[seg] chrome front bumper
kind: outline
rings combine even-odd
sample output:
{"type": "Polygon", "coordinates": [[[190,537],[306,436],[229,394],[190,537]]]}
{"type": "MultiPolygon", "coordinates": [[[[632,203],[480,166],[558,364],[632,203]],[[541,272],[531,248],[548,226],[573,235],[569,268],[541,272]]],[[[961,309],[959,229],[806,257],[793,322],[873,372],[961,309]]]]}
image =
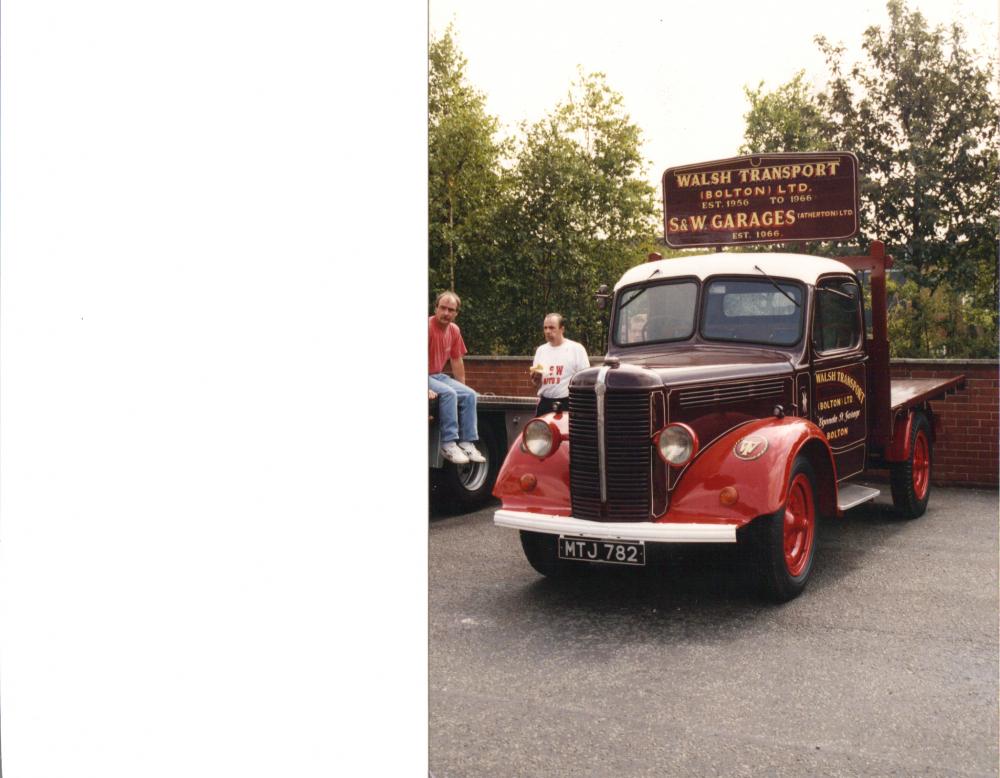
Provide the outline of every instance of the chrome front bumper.
{"type": "Polygon", "coordinates": [[[736,525],[636,522],[620,523],[600,522],[563,516],[500,509],[495,512],[494,521],[496,526],[549,534],[595,538],[607,540],[635,540],[664,543],[736,543],[736,525]]]}

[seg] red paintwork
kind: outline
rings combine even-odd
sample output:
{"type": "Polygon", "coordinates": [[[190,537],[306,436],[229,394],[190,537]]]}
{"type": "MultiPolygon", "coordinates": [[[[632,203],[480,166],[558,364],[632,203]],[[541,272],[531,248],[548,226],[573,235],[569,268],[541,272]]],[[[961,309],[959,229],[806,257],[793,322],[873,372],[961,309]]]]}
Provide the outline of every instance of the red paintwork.
{"type": "Polygon", "coordinates": [[[892,411],[895,415],[891,440],[884,450],[884,459],[888,462],[906,462],[910,455],[910,441],[913,411],[925,405],[932,432],[931,439],[940,431],[940,419],[930,412],[929,400],[939,399],[956,390],[965,387],[965,376],[961,375],[950,379],[906,379],[894,380],[892,386],[892,411]]]}
{"type": "MultiPolygon", "coordinates": [[[[773,513],[786,502],[791,467],[797,453],[809,441],[820,441],[829,463],[830,473],[834,472],[831,453],[824,437],[818,427],[807,420],[796,417],[758,419],[731,431],[700,452],[686,468],[672,495],[669,509],[656,521],[744,525],[758,516],[773,513]],[[733,449],[739,439],[754,432],[768,440],[768,448],[758,459],[747,461],[734,456],[733,449]],[[718,494],[725,486],[734,486],[740,495],[733,506],[721,505],[718,494]]],[[[545,416],[559,425],[564,440],[558,450],[544,460],[520,450],[520,438],[514,443],[498,476],[493,494],[501,499],[505,509],[571,516],[571,501],[569,487],[568,422],[567,414],[545,416]],[[537,486],[528,494],[520,488],[520,476],[531,472],[537,479],[537,486]]],[[[822,472],[817,471],[818,488],[830,490],[835,505],[835,485],[832,479],[824,483],[822,472]]]]}
{"type": "Polygon", "coordinates": [[[921,428],[918,432],[914,442],[913,461],[912,473],[914,493],[918,500],[923,500],[927,493],[930,474],[930,459],[928,442],[924,432],[921,428]]]}
{"type": "MultiPolygon", "coordinates": [[[[837,466],[827,438],[817,425],[801,417],[764,417],[776,404],[797,411],[796,380],[821,368],[818,360],[814,363],[809,338],[784,349],[701,343],[696,335],[691,342],[666,349],[659,343],[640,349],[610,346],[605,367],[616,357],[613,370],[605,373],[608,391],[649,391],[654,399],[650,417],[657,427],[667,419],[686,423],[707,446],[682,468],[665,468],[660,457],[654,457],[651,503],[662,511],[670,486],[669,507],[655,522],[725,523],[741,526],[758,516],[772,514],[788,504],[790,470],[797,454],[805,448],[812,459],[816,477],[815,490],[805,498],[799,478],[792,484],[795,517],[808,510],[837,515],[837,466]],[[682,404],[682,393],[692,388],[740,384],[763,380],[781,383],[781,391],[721,407],[693,402],[682,404]],[[748,461],[735,456],[732,448],[741,437],[755,433],[765,437],[769,446],[760,458],[748,461]],[[730,507],[719,502],[720,491],[729,485],[738,490],[738,499],[730,507]],[[670,406],[663,412],[661,396],[670,406]]],[[[874,240],[867,255],[837,258],[855,270],[871,271],[873,340],[867,341],[867,376],[858,376],[856,381],[868,389],[861,424],[867,421],[868,450],[893,463],[910,458],[911,413],[898,413],[889,380],[885,272],[893,264],[882,243],[874,240]]],[[[570,516],[568,415],[563,413],[541,417],[556,424],[563,440],[554,453],[542,460],[520,449],[520,438],[514,443],[493,490],[505,508],[570,516]],[[521,488],[519,478],[527,473],[537,478],[537,486],[528,493],[521,488]]],[[[930,440],[921,433],[914,451],[914,491],[925,495],[929,481],[930,440]]],[[[907,388],[907,407],[963,386],[961,377],[907,388]]],[[[574,385],[584,390],[595,384],[599,372],[596,368],[574,376],[574,385]]],[[[843,476],[849,477],[854,471],[844,463],[843,476]]],[[[857,449],[863,467],[865,448],[857,449]]],[[[815,406],[822,392],[809,402],[815,406]]]]}
{"type": "Polygon", "coordinates": [[[783,534],[785,563],[790,576],[800,576],[807,563],[815,535],[816,514],[812,488],[808,478],[801,471],[792,482],[789,493],[783,518],[783,534]]]}
{"type": "MultiPolygon", "coordinates": [[[[831,452],[824,436],[817,426],[807,420],[795,417],[761,419],[736,428],[702,451],[685,471],[673,493],[669,510],[658,521],[744,524],[758,516],[773,513],[786,502],[791,467],[797,454],[804,445],[812,440],[820,441],[826,456],[830,459],[830,472],[834,472],[831,452]],[[732,450],[741,437],[756,433],[768,440],[768,447],[762,456],[753,460],[740,460],[732,450]],[[740,496],[733,506],[721,505],[718,494],[726,486],[734,486],[740,496]]],[[[820,489],[836,490],[834,482],[824,483],[822,474],[817,471],[820,489]]]]}
{"type": "Polygon", "coordinates": [[[515,440],[499,473],[492,494],[502,500],[504,508],[566,516],[571,516],[571,506],[569,486],[569,437],[568,414],[560,412],[544,415],[540,418],[555,426],[559,433],[561,441],[557,449],[547,457],[543,459],[521,450],[521,435],[515,440]],[[528,472],[537,478],[537,485],[529,492],[525,492],[520,485],[520,477],[528,472]]]}
{"type": "Polygon", "coordinates": [[[913,414],[908,413],[904,415],[898,415],[895,421],[891,443],[887,447],[885,451],[885,461],[890,462],[906,462],[910,455],[910,439],[913,414]]]}

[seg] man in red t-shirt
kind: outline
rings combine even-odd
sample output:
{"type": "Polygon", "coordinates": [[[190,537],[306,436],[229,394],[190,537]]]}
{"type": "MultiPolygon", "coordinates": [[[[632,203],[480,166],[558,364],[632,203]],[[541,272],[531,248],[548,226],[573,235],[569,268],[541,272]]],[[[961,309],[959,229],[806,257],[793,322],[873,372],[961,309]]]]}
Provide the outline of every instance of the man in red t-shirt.
{"type": "Polygon", "coordinates": [[[436,300],[435,313],[429,319],[429,398],[439,397],[440,448],[443,457],[457,464],[472,462],[482,463],[486,461],[474,444],[478,439],[476,412],[476,392],[464,384],[465,372],[462,357],[467,351],[458,326],[454,322],[460,306],[460,300],[454,292],[447,291],[440,294],[436,300]],[[450,360],[453,377],[443,373],[445,364],[450,360]]]}

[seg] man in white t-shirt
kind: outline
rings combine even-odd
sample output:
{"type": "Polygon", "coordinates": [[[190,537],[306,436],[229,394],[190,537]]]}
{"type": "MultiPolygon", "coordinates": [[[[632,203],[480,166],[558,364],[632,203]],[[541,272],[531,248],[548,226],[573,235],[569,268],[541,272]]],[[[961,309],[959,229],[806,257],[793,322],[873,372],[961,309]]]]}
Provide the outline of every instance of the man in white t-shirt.
{"type": "Polygon", "coordinates": [[[549,313],[544,320],[543,327],[546,340],[536,351],[530,373],[533,384],[537,387],[539,399],[535,414],[539,416],[552,410],[555,403],[559,402],[561,410],[568,410],[569,382],[573,375],[591,366],[587,353],[582,345],[564,337],[564,319],[559,313],[549,313]]]}

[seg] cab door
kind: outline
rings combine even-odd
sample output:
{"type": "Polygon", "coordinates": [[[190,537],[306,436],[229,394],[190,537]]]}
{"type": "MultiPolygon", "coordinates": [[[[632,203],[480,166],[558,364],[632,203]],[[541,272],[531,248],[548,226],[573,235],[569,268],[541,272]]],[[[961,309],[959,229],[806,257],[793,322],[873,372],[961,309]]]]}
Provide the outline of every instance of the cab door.
{"type": "Polygon", "coordinates": [[[810,417],[825,434],[832,450],[839,481],[860,473],[865,469],[867,422],[867,384],[861,287],[853,276],[839,275],[821,278],[815,286],[811,332],[813,402],[810,417]]]}

